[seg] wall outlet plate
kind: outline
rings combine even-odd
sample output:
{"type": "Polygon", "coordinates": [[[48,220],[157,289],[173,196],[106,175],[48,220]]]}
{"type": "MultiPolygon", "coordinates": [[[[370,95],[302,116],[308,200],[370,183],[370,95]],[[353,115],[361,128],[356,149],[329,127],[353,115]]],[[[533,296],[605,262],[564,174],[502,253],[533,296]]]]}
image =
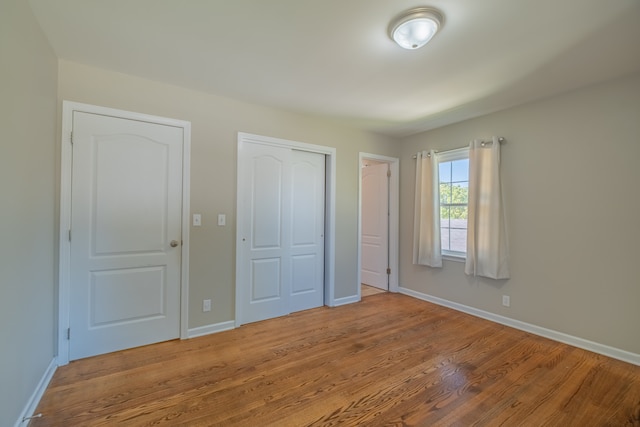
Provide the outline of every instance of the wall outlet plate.
{"type": "Polygon", "coordinates": [[[502,298],[502,305],[506,307],[510,307],[510,296],[506,295],[503,295],[502,298]]]}
{"type": "Polygon", "coordinates": [[[203,312],[210,312],[211,310],[211,299],[207,299],[203,300],[203,312]]]}

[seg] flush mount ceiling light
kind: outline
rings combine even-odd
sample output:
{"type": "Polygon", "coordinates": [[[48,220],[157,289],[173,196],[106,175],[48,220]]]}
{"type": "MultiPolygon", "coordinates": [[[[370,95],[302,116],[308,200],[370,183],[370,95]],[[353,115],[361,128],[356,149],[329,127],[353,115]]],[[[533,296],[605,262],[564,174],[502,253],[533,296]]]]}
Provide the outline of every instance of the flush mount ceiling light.
{"type": "Polygon", "coordinates": [[[427,43],[436,33],[442,24],[443,16],[438,10],[427,7],[418,7],[405,12],[392,21],[389,27],[389,36],[400,46],[406,49],[416,49],[421,47],[427,43]]]}

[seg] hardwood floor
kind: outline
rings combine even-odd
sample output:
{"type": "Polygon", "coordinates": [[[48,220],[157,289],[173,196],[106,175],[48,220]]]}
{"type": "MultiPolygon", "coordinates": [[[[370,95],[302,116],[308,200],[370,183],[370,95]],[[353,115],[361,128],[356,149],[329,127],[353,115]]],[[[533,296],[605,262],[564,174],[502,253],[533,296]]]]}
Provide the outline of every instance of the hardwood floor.
{"type": "Polygon", "coordinates": [[[361,297],[365,297],[378,294],[387,292],[388,291],[373,286],[362,284],[361,285],[361,297]]]}
{"type": "Polygon", "coordinates": [[[399,294],[386,293],[367,297],[360,303],[334,308],[319,308],[245,326],[234,330],[183,341],[172,341],[72,362],[58,369],[36,412],[43,416],[32,421],[30,426],[102,426],[119,424],[129,426],[353,426],[640,426],[640,368],[399,294]]]}

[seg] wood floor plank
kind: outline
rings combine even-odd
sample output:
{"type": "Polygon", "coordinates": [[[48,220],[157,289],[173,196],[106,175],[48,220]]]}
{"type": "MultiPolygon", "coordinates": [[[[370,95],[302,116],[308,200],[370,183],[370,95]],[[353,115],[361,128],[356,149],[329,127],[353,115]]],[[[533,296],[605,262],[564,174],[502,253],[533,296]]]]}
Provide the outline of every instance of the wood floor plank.
{"type": "Polygon", "coordinates": [[[32,420],[30,426],[317,426],[640,426],[640,368],[399,294],[383,293],[365,297],[361,303],[333,308],[324,307],[240,327],[234,330],[188,340],[162,343],[72,362],[56,372],[37,409],[43,416],[32,420]]]}

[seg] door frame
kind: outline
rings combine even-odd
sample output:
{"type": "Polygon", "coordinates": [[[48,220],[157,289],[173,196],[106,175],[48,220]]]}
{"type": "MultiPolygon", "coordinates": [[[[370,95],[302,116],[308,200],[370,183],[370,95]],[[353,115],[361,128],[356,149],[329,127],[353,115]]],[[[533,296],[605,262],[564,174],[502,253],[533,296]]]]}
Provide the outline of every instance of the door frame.
{"type": "Polygon", "coordinates": [[[368,153],[360,152],[358,166],[358,219],[357,272],[358,283],[357,292],[357,299],[361,301],[361,287],[362,249],[362,165],[364,160],[370,160],[388,164],[391,174],[389,182],[389,237],[388,241],[389,259],[389,267],[391,270],[389,277],[389,292],[399,292],[399,276],[398,272],[399,262],[399,158],[391,157],[368,153]]]}
{"type": "Polygon", "coordinates": [[[240,175],[241,169],[239,164],[241,157],[240,153],[245,142],[249,143],[272,146],[316,153],[325,155],[325,195],[324,256],[324,305],[331,307],[336,306],[335,297],[335,211],[336,187],[336,148],[312,144],[241,132],[238,131],[237,144],[236,219],[236,236],[235,313],[235,327],[241,326],[242,310],[241,302],[244,295],[239,282],[240,274],[242,254],[242,238],[241,219],[244,214],[241,197],[239,196],[241,179],[240,175]]]}
{"type": "Polygon", "coordinates": [[[67,337],[67,333],[70,323],[70,243],[69,236],[71,227],[72,163],[72,149],[71,134],[73,127],[73,113],[76,111],[176,127],[183,129],[182,174],[182,225],[180,304],[180,339],[188,338],[188,301],[189,279],[189,229],[190,189],[190,156],[191,122],[92,105],[63,100],[60,169],[60,188],[59,257],[58,314],[57,330],[58,339],[57,366],[69,364],[69,341],[67,337]]]}

